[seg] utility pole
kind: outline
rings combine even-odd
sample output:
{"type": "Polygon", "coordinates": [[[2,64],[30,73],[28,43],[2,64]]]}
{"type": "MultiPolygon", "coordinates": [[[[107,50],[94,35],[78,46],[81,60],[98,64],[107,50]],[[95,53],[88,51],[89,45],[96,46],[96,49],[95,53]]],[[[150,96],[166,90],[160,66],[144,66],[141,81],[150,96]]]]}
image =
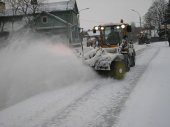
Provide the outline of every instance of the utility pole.
{"type": "MultiPolygon", "coordinates": [[[[83,8],[85,9],[81,9],[79,12],[78,19],[79,17],[78,21],[79,19],[79,28],[80,26],[80,12],[85,10],[89,10],[91,8],[83,8]]],[[[81,39],[82,52],[82,59],[84,59],[84,51],[83,44],[83,40],[81,39]]],[[[79,40],[80,38],[80,33],[79,35],[79,40]]],[[[83,29],[82,27],[82,31],[83,33],[83,29]]]]}

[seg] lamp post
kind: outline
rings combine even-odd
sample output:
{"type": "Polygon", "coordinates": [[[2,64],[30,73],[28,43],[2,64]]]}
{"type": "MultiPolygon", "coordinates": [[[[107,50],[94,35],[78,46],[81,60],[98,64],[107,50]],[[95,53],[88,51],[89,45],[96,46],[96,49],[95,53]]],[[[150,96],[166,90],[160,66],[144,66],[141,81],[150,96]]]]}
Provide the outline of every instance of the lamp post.
{"type": "Polygon", "coordinates": [[[138,14],[140,22],[140,29],[142,27],[141,18],[141,16],[139,12],[133,9],[130,10],[138,14]]]}
{"type": "Polygon", "coordinates": [[[78,12],[80,13],[82,11],[90,9],[91,8],[85,8],[83,9],[82,9],[78,12]]]}
{"type": "Polygon", "coordinates": [[[78,15],[79,23],[79,27],[80,25],[80,12],[86,10],[91,9],[89,8],[84,8],[78,11],[79,14],[78,15]]]}

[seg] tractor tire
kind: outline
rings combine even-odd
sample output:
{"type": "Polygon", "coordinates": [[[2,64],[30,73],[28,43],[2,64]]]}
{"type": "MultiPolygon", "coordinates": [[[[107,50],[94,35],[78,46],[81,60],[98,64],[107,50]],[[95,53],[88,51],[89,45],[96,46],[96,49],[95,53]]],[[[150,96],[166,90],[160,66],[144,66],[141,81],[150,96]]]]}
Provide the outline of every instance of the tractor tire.
{"type": "Polygon", "coordinates": [[[124,62],[125,61],[115,61],[117,62],[112,62],[111,67],[110,65],[111,69],[110,72],[110,76],[116,79],[120,80],[124,78],[126,71],[126,66],[124,62]]]}

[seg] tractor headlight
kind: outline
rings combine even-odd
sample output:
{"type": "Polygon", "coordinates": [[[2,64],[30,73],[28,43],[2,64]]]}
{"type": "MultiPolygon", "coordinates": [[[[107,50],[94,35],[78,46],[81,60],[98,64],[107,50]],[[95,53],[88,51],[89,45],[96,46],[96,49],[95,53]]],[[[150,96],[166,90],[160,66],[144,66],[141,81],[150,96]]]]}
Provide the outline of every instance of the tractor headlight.
{"type": "Polygon", "coordinates": [[[99,27],[97,26],[96,25],[95,30],[99,30],[99,27]]]}
{"type": "Polygon", "coordinates": [[[121,25],[122,30],[124,27],[125,29],[125,25],[121,25]]]}
{"type": "Polygon", "coordinates": [[[118,29],[120,29],[120,26],[115,27],[118,29]]]}
{"type": "Polygon", "coordinates": [[[104,27],[99,28],[102,30],[104,30],[104,27]]]}

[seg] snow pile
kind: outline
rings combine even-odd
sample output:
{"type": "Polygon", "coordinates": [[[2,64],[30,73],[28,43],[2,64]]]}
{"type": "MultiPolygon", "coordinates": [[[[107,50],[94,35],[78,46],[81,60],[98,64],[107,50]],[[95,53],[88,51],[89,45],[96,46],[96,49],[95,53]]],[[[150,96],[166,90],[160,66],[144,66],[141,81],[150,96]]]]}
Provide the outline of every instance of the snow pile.
{"type": "Polygon", "coordinates": [[[95,75],[91,70],[91,69],[83,65],[81,61],[73,54],[71,49],[60,43],[64,43],[64,39],[62,41],[60,37],[49,39],[41,37],[37,34],[38,35],[32,35],[28,32],[24,32],[26,33],[22,37],[18,36],[12,37],[9,41],[9,46],[0,49],[0,60],[1,58],[0,67],[0,109],[11,105],[28,98],[39,93],[46,91],[59,89],[69,85],[73,85],[74,83],[79,81],[84,82],[90,79],[93,79],[95,75]],[[53,40],[59,40],[56,42],[53,40]]]}
{"type": "Polygon", "coordinates": [[[103,52],[103,50],[101,49],[95,48],[97,49],[94,49],[88,52],[84,55],[85,63],[91,65],[89,66],[94,66],[96,62],[103,52]]]}
{"type": "Polygon", "coordinates": [[[113,61],[114,61],[116,57],[122,58],[123,61],[123,55],[119,53],[118,48],[95,48],[89,51],[84,54],[84,62],[88,65],[95,68],[95,70],[110,70],[110,66],[112,62],[113,61]]]}

